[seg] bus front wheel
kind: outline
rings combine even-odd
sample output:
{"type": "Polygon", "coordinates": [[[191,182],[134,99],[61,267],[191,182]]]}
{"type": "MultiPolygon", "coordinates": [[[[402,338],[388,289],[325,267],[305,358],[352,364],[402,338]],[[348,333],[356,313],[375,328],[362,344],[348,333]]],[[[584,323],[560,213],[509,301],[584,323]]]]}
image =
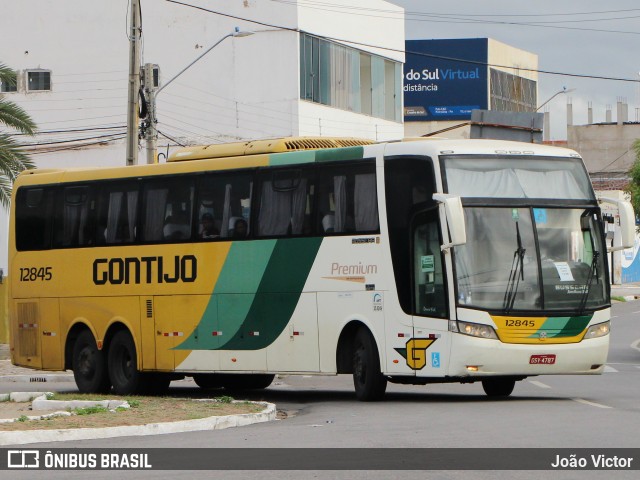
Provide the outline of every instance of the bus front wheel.
{"type": "Polygon", "coordinates": [[[110,344],[108,352],[108,369],[114,393],[120,395],[143,393],[146,386],[146,378],[143,373],[137,370],[137,356],[134,342],[129,332],[122,330],[115,334],[110,344]]]}
{"type": "Polygon", "coordinates": [[[111,385],[107,370],[107,363],[105,353],[97,348],[96,342],[90,330],[83,330],[76,340],[73,350],[72,367],[76,384],[80,393],[105,393],[109,391],[111,385]]]}
{"type": "Polygon", "coordinates": [[[508,378],[488,378],[483,380],[482,381],[482,385],[485,392],[487,396],[492,397],[508,397],[513,392],[515,384],[515,380],[508,378]]]}
{"type": "Polygon", "coordinates": [[[370,332],[365,328],[360,328],[357,332],[354,340],[353,363],[353,378],[356,396],[359,400],[366,401],[371,401],[380,400],[383,396],[385,392],[387,384],[387,379],[381,374],[379,356],[375,341],[370,332]]]}

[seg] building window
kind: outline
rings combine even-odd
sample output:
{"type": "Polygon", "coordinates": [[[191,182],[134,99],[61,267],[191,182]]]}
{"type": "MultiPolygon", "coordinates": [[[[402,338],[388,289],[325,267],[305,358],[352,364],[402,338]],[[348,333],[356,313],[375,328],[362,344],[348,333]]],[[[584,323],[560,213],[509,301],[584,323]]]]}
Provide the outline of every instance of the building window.
{"type": "Polygon", "coordinates": [[[42,70],[36,70],[34,71],[27,71],[27,91],[51,91],[51,72],[42,70]]]}
{"type": "Polygon", "coordinates": [[[305,34],[300,34],[300,98],[305,100],[393,121],[400,122],[401,104],[401,64],[384,58],[305,34]]]}
{"type": "Polygon", "coordinates": [[[6,93],[17,92],[17,83],[12,84],[0,81],[0,93],[6,93]]]}

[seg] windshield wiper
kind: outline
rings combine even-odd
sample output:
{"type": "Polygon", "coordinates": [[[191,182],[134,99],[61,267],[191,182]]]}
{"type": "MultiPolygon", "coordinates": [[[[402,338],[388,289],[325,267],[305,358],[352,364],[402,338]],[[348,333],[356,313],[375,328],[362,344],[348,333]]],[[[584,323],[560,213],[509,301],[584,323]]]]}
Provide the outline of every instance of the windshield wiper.
{"type": "Polygon", "coordinates": [[[523,265],[526,249],[523,248],[518,222],[516,222],[517,248],[514,253],[511,270],[503,302],[503,308],[506,314],[512,309],[515,301],[516,295],[520,280],[524,280],[524,270],[523,265]]]}
{"type": "Polygon", "coordinates": [[[586,306],[592,282],[595,275],[597,264],[597,259],[599,258],[599,254],[598,250],[593,252],[593,257],[590,268],[588,273],[586,282],[584,286],[584,291],[581,298],[580,305],[578,310],[578,314],[582,315],[586,306]]]}

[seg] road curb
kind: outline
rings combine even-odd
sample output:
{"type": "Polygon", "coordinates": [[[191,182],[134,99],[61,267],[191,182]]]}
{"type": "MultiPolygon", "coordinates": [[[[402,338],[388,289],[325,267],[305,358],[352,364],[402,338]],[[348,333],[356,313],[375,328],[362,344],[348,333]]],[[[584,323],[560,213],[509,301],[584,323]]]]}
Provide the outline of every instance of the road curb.
{"type": "Polygon", "coordinates": [[[260,413],[210,417],[199,419],[174,422],[157,423],[134,426],[124,426],[97,428],[39,430],[0,432],[0,446],[35,443],[112,438],[126,436],[142,436],[210,430],[218,430],[276,420],[276,405],[265,402],[254,402],[259,405],[264,405],[264,409],[260,413]]]}

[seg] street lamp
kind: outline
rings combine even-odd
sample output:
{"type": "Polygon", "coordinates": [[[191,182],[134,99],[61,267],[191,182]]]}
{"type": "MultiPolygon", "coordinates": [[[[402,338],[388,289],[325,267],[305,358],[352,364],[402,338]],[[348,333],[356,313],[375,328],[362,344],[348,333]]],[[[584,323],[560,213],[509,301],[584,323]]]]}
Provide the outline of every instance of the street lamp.
{"type": "Polygon", "coordinates": [[[157,137],[158,135],[156,126],[157,122],[156,113],[156,99],[159,93],[163,90],[177,78],[221,43],[228,37],[246,37],[254,34],[254,32],[240,30],[239,27],[235,27],[234,31],[224,36],[200,55],[194,60],[159,88],[154,90],[152,77],[149,73],[151,69],[146,67],[150,65],[145,65],[145,92],[147,96],[148,113],[147,114],[145,136],[146,140],[147,160],[148,164],[156,163],[157,151],[157,137]]]}
{"type": "Polygon", "coordinates": [[[575,89],[574,88],[568,89],[565,87],[563,87],[562,90],[558,91],[543,103],[534,111],[538,111],[552,100],[557,96],[561,94],[566,94],[575,91],[575,89]]]}

